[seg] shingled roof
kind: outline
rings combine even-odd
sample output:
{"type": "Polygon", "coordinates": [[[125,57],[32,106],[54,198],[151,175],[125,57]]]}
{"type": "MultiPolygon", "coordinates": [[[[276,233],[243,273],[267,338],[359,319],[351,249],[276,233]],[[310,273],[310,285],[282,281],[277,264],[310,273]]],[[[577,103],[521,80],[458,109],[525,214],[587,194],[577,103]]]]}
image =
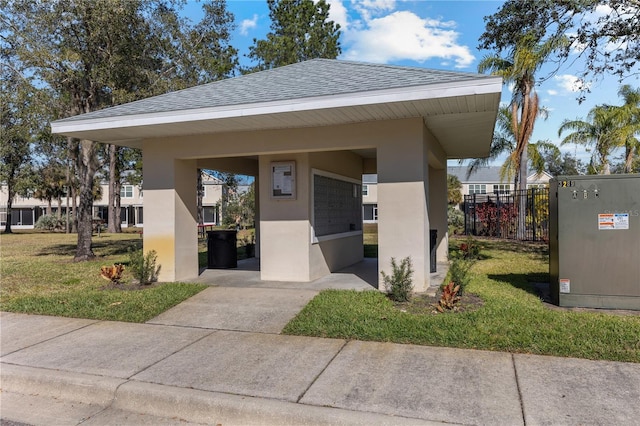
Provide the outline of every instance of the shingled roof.
{"type": "Polygon", "coordinates": [[[492,77],[484,75],[427,69],[362,63],[324,59],[314,59],[308,61],[197,86],[97,111],[60,120],[59,123],[101,118],[218,107],[224,107],[278,101],[288,101],[306,98],[341,95],[398,88],[408,88],[417,86],[474,80],[492,77]]]}
{"type": "MultiPolygon", "coordinates": [[[[144,138],[236,131],[331,125],[359,122],[416,117],[451,117],[460,113],[473,115],[473,121],[491,122],[488,128],[492,132],[501,91],[502,80],[498,77],[469,73],[353,62],[339,60],[316,59],[282,67],[214,82],[52,122],[52,132],[75,137],[134,146],[144,138]]],[[[432,131],[438,133],[438,127],[450,127],[451,121],[429,123],[430,118],[424,118],[432,131]]],[[[465,126],[458,116],[457,126],[465,126]]]]}

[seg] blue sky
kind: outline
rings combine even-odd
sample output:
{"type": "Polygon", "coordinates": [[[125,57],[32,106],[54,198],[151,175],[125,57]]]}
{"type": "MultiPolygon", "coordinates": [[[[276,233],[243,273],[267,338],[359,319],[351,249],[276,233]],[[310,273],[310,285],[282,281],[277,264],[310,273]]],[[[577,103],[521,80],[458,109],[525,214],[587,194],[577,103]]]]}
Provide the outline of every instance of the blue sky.
{"type": "MultiPolygon", "coordinates": [[[[341,25],[341,38],[342,54],[339,59],[470,72],[477,72],[478,61],[491,52],[477,50],[478,40],[484,29],[483,17],[495,13],[503,1],[478,0],[474,1],[449,0],[431,1],[379,0],[327,0],[331,5],[331,18],[341,25]]],[[[616,77],[600,76],[584,83],[589,85],[591,91],[581,105],[577,100],[579,83],[580,59],[571,66],[565,64],[536,88],[542,104],[549,112],[548,120],[537,120],[532,141],[549,140],[559,145],[558,129],[563,119],[586,119],[589,110],[598,103],[621,104],[617,92],[621,84],[616,77]]],[[[228,8],[235,15],[236,23],[232,43],[239,51],[241,64],[249,65],[246,55],[254,38],[262,39],[269,30],[270,23],[266,1],[242,0],[228,0],[228,8]]],[[[563,146],[562,151],[569,151],[587,162],[590,155],[583,147],[563,146]]],[[[200,6],[196,1],[190,0],[186,9],[187,15],[197,20],[200,6]]],[[[637,76],[627,78],[624,83],[639,87],[640,82],[637,76]]],[[[504,87],[502,101],[508,103],[511,97],[510,88],[504,87]]],[[[548,77],[552,67],[541,69],[539,78],[548,77]]],[[[598,13],[609,13],[605,8],[598,13]]]]}

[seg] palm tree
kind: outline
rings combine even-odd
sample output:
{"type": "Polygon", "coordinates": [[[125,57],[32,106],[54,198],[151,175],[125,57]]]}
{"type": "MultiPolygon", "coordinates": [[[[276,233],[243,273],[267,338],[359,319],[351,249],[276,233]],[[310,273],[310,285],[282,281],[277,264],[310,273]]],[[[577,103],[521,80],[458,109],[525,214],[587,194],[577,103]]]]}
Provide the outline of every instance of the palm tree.
{"type": "Polygon", "coordinates": [[[536,43],[535,37],[527,33],[518,40],[507,59],[494,55],[483,58],[478,67],[479,72],[491,71],[493,75],[501,76],[506,84],[514,84],[512,101],[509,107],[511,111],[511,127],[515,141],[515,146],[508,159],[515,173],[516,189],[526,189],[527,160],[528,146],[539,111],[539,100],[535,88],[535,74],[553,52],[566,43],[566,39],[553,39],[541,44],[536,43]]]}
{"type": "Polygon", "coordinates": [[[462,189],[462,185],[460,181],[457,176],[448,174],[447,176],[447,180],[448,204],[453,205],[458,205],[462,203],[463,199],[461,189],[462,189]]]}
{"type": "MultiPolygon", "coordinates": [[[[503,155],[507,154],[507,157],[501,168],[500,175],[501,181],[507,181],[516,178],[518,170],[513,153],[517,144],[516,137],[516,133],[513,128],[512,109],[508,106],[501,106],[498,111],[496,127],[490,148],[489,156],[485,158],[477,158],[472,160],[469,164],[467,171],[467,179],[480,168],[486,166],[492,161],[503,155]]],[[[545,168],[544,154],[551,152],[559,152],[558,147],[552,143],[546,140],[533,143],[529,143],[527,147],[527,157],[531,166],[538,174],[543,172],[545,168]]],[[[548,115],[548,109],[541,107],[538,110],[538,115],[546,119],[548,115]]],[[[526,180],[526,170],[524,177],[526,180]]]]}
{"type": "MultiPolygon", "coordinates": [[[[510,154],[514,151],[516,144],[514,133],[512,129],[511,110],[508,106],[501,106],[498,111],[496,126],[490,148],[489,156],[484,158],[476,158],[470,161],[467,170],[467,179],[480,168],[485,167],[492,161],[505,154],[510,154]]],[[[512,178],[510,157],[508,157],[501,170],[501,180],[504,180],[507,175],[509,180],[512,178]]]]}
{"type": "Polygon", "coordinates": [[[559,137],[566,131],[574,131],[566,136],[561,142],[562,145],[570,143],[585,145],[593,145],[594,149],[591,162],[593,168],[599,174],[607,175],[610,174],[610,168],[609,157],[614,149],[620,145],[619,130],[619,112],[616,107],[605,105],[600,105],[591,109],[587,117],[587,121],[579,120],[565,120],[561,125],[558,132],[559,137]]]}
{"type": "Polygon", "coordinates": [[[624,141],[625,149],[625,156],[624,173],[631,173],[634,157],[636,155],[640,155],[640,142],[637,136],[640,135],[640,89],[633,89],[630,85],[625,85],[620,88],[618,94],[624,99],[624,103],[617,111],[621,126],[620,130],[620,138],[624,141]]]}

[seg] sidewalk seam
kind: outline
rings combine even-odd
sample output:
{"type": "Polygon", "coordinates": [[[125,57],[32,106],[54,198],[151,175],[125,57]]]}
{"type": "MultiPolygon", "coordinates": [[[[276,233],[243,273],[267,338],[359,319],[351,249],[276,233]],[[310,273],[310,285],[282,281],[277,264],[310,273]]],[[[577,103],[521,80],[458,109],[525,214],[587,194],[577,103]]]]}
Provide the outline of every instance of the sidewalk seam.
{"type": "Polygon", "coordinates": [[[327,363],[323,369],[316,375],[311,382],[302,392],[296,400],[295,403],[300,403],[301,400],[308,391],[315,383],[318,379],[326,370],[332,363],[335,359],[342,351],[349,342],[345,339],[343,344],[330,360],[327,363]]]}
{"type": "Polygon", "coordinates": [[[211,330],[213,331],[203,336],[184,346],[179,348],[163,358],[158,360],[155,362],[136,372],[130,376],[126,378],[127,382],[132,380],[132,378],[141,373],[156,365],[170,357],[182,351],[200,341],[216,333],[219,330],[211,330]]]}
{"type": "MultiPolygon", "coordinates": [[[[49,338],[44,340],[42,340],[28,346],[23,347],[2,355],[2,358],[4,358],[15,353],[26,349],[31,348],[42,343],[47,342],[83,329],[96,324],[105,322],[101,320],[92,320],[94,321],[83,326],[63,333],[49,338]]],[[[23,315],[29,315],[28,313],[23,315]]],[[[65,318],[64,316],[59,318],[65,318]]]]}
{"type": "Polygon", "coordinates": [[[523,425],[526,426],[526,420],[524,404],[523,397],[521,389],[520,384],[518,373],[515,360],[515,354],[511,353],[511,357],[516,383],[522,416],[523,425]]]}

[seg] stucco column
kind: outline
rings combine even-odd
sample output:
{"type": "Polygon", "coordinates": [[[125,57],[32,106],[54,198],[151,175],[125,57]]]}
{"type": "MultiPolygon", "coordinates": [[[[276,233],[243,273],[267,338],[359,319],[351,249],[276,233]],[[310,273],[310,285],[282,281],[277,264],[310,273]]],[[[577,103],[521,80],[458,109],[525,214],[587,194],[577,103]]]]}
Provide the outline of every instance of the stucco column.
{"type": "Polygon", "coordinates": [[[437,262],[446,262],[448,259],[448,233],[447,210],[447,174],[446,169],[437,169],[429,166],[429,211],[430,229],[437,229],[437,262]]]}
{"type": "Polygon", "coordinates": [[[159,280],[167,282],[192,279],[198,277],[197,226],[197,166],[195,160],[176,160],[167,155],[163,155],[162,150],[150,148],[143,149],[144,205],[145,210],[144,227],[144,253],[154,249],[157,253],[157,264],[161,266],[159,280]]]}
{"type": "MultiPolygon", "coordinates": [[[[402,259],[409,256],[412,262],[414,273],[413,277],[414,291],[421,292],[429,286],[429,219],[427,209],[428,172],[427,168],[425,143],[423,142],[422,123],[407,126],[397,133],[396,138],[378,146],[377,151],[378,189],[378,224],[379,270],[391,275],[391,257],[399,264],[402,259]]],[[[384,291],[384,284],[379,274],[379,288],[384,291]]]]}
{"type": "Polygon", "coordinates": [[[310,266],[309,262],[310,238],[309,154],[305,153],[269,155],[259,156],[259,184],[260,244],[260,268],[262,280],[305,282],[310,281],[310,266]],[[273,198],[270,193],[272,177],[272,163],[284,161],[295,161],[296,172],[295,179],[296,199],[281,199],[273,198]]]}

